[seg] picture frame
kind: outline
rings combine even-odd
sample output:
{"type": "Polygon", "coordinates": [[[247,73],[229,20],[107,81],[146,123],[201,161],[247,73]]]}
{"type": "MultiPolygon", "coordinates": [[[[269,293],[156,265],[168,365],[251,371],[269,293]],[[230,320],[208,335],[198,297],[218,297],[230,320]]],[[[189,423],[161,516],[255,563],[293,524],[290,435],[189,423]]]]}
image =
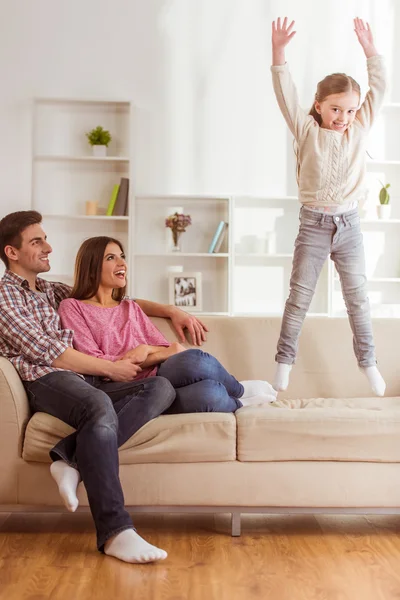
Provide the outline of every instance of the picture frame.
{"type": "Polygon", "coordinates": [[[182,309],[188,312],[202,312],[202,276],[201,272],[173,272],[168,274],[169,284],[169,303],[182,309]]]}

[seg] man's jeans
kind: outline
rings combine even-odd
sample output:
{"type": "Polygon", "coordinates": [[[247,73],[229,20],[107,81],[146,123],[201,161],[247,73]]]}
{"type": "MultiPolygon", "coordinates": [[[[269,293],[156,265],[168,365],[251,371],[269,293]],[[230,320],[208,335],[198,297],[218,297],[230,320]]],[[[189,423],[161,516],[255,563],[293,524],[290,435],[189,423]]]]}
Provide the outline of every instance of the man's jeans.
{"type": "Polygon", "coordinates": [[[162,363],[158,369],[157,375],[165,378],[170,381],[176,392],[176,398],[168,413],[220,412],[234,412],[243,405],[238,399],[243,395],[244,387],[231,375],[226,370],[214,356],[197,349],[190,349],[172,356],[162,363]]]}
{"type": "Polygon", "coordinates": [[[167,410],[175,399],[175,392],[169,381],[161,377],[153,377],[129,383],[105,382],[98,377],[90,376],[83,378],[74,373],[66,371],[59,371],[44,376],[33,382],[24,382],[33,412],[43,412],[53,415],[76,429],[76,431],[62,440],[51,450],[50,455],[53,460],[61,459],[78,470],[85,485],[91,510],[96,527],[98,548],[102,550],[107,539],[128,528],[133,528],[131,517],[125,509],[123,493],[119,477],[119,466],[118,447],[125,443],[141,427],[167,410]]]}
{"type": "Polygon", "coordinates": [[[360,221],[357,209],[336,215],[321,214],[303,207],[300,212],[300,229],[296,240],[290,284],[290,294],[285,307],[277,353],[275,358],[278,363],[293,364],[297,353],[300,330],[314,294],[317,282],[326,258],[330,255],[339,273],[343,295],[346,305],[353,336],[353,347],[359,366],[368,367],[376,364],[375,349],[373,339],[371,319],[366,287],[365,262],[362,234],[360,228],[360,221]]]}

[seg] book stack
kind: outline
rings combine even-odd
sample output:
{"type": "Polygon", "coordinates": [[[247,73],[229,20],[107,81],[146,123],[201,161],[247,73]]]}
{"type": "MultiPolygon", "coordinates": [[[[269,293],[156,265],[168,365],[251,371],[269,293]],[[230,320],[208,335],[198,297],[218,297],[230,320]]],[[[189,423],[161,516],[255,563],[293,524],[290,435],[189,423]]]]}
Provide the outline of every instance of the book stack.
{"type": "Polygon", "coordinates": [[[128,216],[129,204],[129,178],[121,178],[120,183],[115,185],[114,186],[107,210],[106,215],[109,216],[128,216]]]}
{"type": "Polygon", "coordinates": [[[208,253],[218,253],[225,238],[228,226],[228,223],[224,221],[220,221],[220,222],[216,230],[212,240],[209,248],[208,253]]]}

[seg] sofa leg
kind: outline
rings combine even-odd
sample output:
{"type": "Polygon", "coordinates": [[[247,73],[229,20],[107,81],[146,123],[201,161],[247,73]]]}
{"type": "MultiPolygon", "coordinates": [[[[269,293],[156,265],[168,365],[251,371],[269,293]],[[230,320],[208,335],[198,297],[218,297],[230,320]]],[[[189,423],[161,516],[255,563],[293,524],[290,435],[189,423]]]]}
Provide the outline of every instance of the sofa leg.
{"type": "Polygon", "coordinates": [[[239,512],[235,512],[231,513],[231,533],[232,537],[239,537],[241,534],[241,513],[239,512]]]}

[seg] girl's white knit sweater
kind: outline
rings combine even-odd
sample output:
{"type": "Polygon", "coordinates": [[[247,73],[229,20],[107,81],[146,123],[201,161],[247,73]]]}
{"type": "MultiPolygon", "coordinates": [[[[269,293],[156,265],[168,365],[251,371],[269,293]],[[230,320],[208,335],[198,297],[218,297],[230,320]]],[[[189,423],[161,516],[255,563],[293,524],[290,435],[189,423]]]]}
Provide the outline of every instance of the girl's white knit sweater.
{"type": "Polygon", "coordinates": [[[345,204],[350,208],[356,205],[365,195],[364,181],[366,166],[366,139],[369,130],[383,101],[386,85],[386,75],[383,57],[378,55],[367,59],[369,90],[352,124],[344,134],[320,127],[313,117],[303,110],[299,105],[297,92],[289,71],[288,65],[271,66],[274,90],[282,113],[297,143],[299,199],[301,203],[319,209],[339,207],[343,210],[345,204]]]}

